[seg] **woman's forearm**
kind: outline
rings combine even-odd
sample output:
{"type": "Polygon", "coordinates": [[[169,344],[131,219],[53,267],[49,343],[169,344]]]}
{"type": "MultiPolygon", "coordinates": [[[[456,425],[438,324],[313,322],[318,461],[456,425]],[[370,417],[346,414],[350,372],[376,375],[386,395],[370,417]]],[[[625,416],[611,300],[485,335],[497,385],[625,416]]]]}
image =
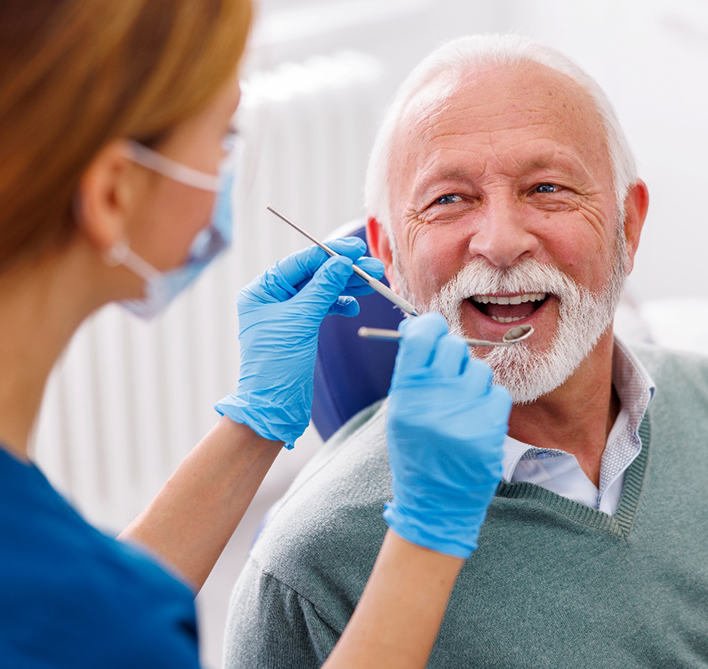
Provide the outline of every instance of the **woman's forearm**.
{"type": "Polygon", "coordinates": [[[325,664],[323,669],[339,669],[370,666],[407,669],[424,668],[434,644],[455,582],[465,560],[426,549],[408,542],[389,530],[361,599],[345,631],[325,664]]]}
{"type": "Polygon", "coordinates": [[[198,590],[203,584],[243,516],[270,467],[282,448],[282,444],[261,438],[248,427],[223,417],[190,453],[141,515],[120,535],[121,539],[140,543],[174,567],[198,590]]]}

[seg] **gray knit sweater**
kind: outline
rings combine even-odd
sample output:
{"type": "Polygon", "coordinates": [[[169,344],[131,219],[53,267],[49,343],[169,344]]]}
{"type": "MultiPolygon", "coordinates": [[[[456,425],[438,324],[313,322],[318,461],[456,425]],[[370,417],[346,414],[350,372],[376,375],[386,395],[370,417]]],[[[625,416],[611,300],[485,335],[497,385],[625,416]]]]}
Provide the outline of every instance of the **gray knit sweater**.
{"type": "MultiPolygon", "coordinates": [[[[619,507],[612,517],[528,483],[503,483],[489,511],[476,551],[464,567],[456,585],[428,667],[442,668],[475,667],[485,668],[534,667],[565,668],[708,667],[708,359],[642,348],[637,353],[656,382],[658,391],[640,430],[643,450],[628,471],[619,507]]],[[[384,502],[391,498],[390,474],[385,452],[385,406],[368,408],[343,427],[294,483],[285,501],[257,543],[232,598],[226,645],[227,668],[300,668],[320,666],[340,636],[362,592],[387,528],[381,516],[384,502]]]]}

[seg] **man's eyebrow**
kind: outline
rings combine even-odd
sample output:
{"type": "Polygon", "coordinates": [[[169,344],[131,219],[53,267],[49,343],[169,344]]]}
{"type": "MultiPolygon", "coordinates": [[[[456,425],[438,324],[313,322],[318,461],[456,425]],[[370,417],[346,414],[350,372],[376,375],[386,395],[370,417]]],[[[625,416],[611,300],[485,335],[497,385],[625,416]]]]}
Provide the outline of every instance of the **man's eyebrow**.
{"type": "Polygon", "coordinates": [[[583,162],[572,156],[567,155],[565,156],[555,156],[551,158],[541,157],[533,158],[521,163],[522,172],[536,172],[546,170],[559,170],[568,173],[572,176],[584,179],[590,176],[590,174],[583,162]]]}

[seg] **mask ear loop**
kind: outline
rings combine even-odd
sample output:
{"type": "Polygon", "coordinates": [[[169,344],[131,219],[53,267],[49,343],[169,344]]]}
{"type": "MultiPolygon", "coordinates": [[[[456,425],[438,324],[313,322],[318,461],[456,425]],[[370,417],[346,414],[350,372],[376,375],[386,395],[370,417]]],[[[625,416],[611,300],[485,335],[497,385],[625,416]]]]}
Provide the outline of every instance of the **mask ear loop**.
{"type": "MultiPolygon", "coordinates": [[[[129,158],[138,164],[180,183],[201,189],[219,193],[223,185],[221,175],[212,175],[195,169],[175,161],[133,140],[128,140],[130,151],[129,158]]],[[[104,255],[104,262],[109,266],[124,266],[146,281],[162,275],[156,268],[132,251],[127,240],[121,240],[113,245],[104,255]]]]}
{"type": "MultiPolygon", "coordinates": [[[[122,265],[132,271],[145,281],[161,273],[149,263],[141,258],[131,250],[128,241],[124,239],[117,242],[109,249],[102,254],[103,262],[110,267],[116,267],[122,265]]],[[[81,219],[80,200],[79,202],[78,193],[73,198],[71,207],[74,220],[78,223],[81,219]]]]}
{"type": "Polygon", "coordinates": [[[131,250],[126,240],[120,240],[113,245],[103,256],[104,261],[109,267],[124,266],[144,280],[148,281],[152,278],[161,274],[156,268],[136,254],[131,250]]]}
{"type": "Polygon", "coordinates": [[[112,267],[123,265],[127,259],[130,253],[129,244],[124,240],[122,240],[117,242],[103,254],[103,260],[107,266],[112,267]]]}
{"type": "Polygon", "coordinates": [[[204,190],[218,192],[221,186],[221,180],[219,176],[206,173],[175,161],[133,140],[127,140],[130,147],[130,159],[147,168],[180,183],[204,190]]]}

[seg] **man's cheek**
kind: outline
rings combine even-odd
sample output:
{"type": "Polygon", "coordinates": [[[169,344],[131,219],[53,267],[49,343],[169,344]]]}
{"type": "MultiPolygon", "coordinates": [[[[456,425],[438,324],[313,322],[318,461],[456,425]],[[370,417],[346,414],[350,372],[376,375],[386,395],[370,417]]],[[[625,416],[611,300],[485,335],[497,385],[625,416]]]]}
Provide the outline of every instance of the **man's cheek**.
{"type": "Polygon", "coordinates": [[[425,259],[419,260],[417,273],[418,279],[417,285],[419,294],[427,301],[440,292],[440,291],[457,273],[461,269],[461,265],[453,265],[451,261],[447,261],[439,258],[425,259]]]}
{"type": "Polygon", "coordinates": [[[468,259],[467,254],[467,243],[463,240],[443,234],[441,229],[440,234],[429,234],[421,237],[419,246],[415,254],[416,273],[419,277],[419,284],[421,289],[429,297],[436,293],[458,274],[468,259]]]}

